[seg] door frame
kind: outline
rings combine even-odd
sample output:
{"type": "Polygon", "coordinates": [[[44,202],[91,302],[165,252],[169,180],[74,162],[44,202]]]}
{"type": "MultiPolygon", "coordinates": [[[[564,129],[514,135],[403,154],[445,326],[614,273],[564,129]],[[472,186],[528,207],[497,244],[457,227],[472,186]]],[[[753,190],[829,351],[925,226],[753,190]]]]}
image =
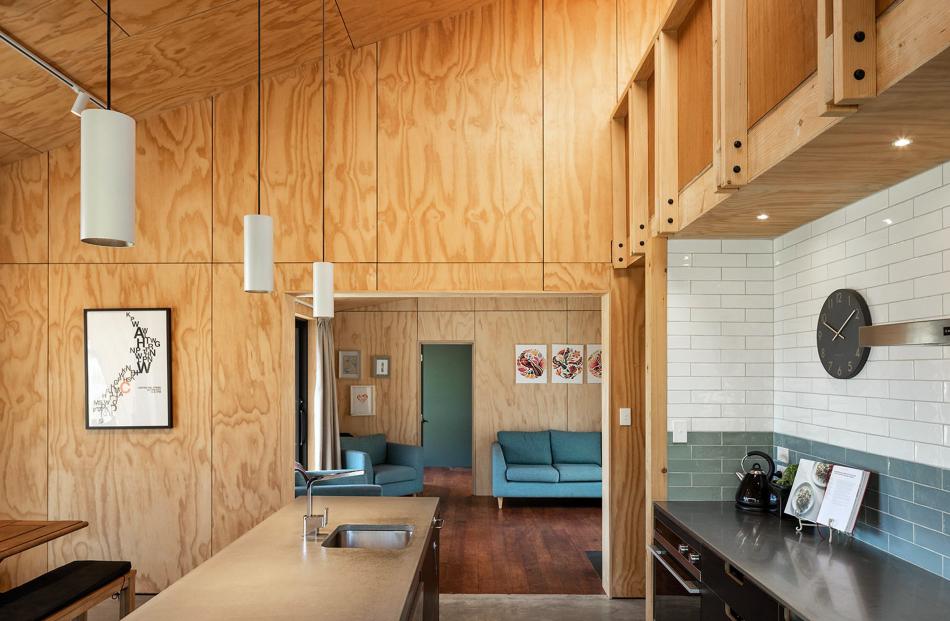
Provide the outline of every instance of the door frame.
{"type": "Polygon", "coordinates": [[[472,431],[470,439],[471,444],[472,462],[471,469],[473,473],[471,484],[473,497],[475,493],[475,479],[474,475],[478,458],[475,443],[475,436],[477,409],[475,385],[476,359],[476,346],[474,340],[418,340],[418,347],[418,400],[419,410],[418,414],[419,436],[420,446],[423,446],[423,419],[424,413],[422,409],[423,401],[423,345],[467,345],[471,347],[472,403],[472,431]]]}

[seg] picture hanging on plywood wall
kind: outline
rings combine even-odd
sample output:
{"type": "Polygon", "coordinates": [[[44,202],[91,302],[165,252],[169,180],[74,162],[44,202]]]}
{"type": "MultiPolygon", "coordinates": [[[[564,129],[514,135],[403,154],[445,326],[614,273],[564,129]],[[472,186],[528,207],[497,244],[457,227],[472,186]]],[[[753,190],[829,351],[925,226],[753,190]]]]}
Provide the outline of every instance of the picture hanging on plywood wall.
{"type": "Polygon", "coordinates": [[[125,308],[121,309],[86,309],[84,315],[86,394],[85,423],[87,429],[144,428],[170,428],[172,424],[171,314],[170,308],[125,308]]]}
{"type": "Polygon", "coordinates": [[[588,384],[598,384],[602,383],[603,373],[603,353],[601,344],[588,344],[586,354],[586,380],[588,384]]]}
{"type": "Polygon", "coordinates": [[[515,345],[515,379],[517,384],[538,384],[547,382],[547,345],[541,344],[532,344],[528,345],[515,345]]]}
{"type": "Polygon", "coordinates": [[[552,383],[565,384],[582,384],[584,379],[584,350],[583,345],[559,344],[553,344],[551,360],[552,378],[552,383]]]}
{"type": "Polygon", "coordinates": [[[374,386],[370,385],[364,386],[350,386],[350,416],[371,416],[375,415],[374,406],[374,386]]]}

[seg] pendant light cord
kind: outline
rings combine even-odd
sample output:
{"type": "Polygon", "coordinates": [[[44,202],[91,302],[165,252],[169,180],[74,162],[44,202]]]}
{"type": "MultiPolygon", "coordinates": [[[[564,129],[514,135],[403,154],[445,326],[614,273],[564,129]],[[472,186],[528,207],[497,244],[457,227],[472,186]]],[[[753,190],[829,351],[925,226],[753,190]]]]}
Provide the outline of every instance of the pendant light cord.
{"type": "Polygon", "coordinates": [[[258,0],[257,5],[258,28],[257,55],[257,169],[258,176],[257,183],[257,214],[261,215],[261,181],[262,161],[261,152],[262,116],[262,92],[261,83],[262,63],[261,40],[262,36],[261,17],[261,0],[258,0]]]}
{"type": "Polygon", "coordinates": [[[107,0],[107,9],[106,13],[107,17],[107,88],[106,109],[111,111],[111,43],[112,45],[111,36],[111,0],[107,0]]]}

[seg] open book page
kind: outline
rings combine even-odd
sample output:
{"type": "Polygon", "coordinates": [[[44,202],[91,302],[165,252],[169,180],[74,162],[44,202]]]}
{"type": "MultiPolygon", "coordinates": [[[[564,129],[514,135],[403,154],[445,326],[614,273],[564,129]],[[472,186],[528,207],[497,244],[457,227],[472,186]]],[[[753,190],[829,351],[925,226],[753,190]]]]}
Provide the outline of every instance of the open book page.
{"type": "Polygon", "coordinates": [[[820,524],[829,526],[849,533],[853,531],[861,501],[863,497],[868,481],[868,473],[862,470],[840,466],[834,466],[828,484],[816,521],[820,524]]]}
{"type": "Polygon", "coordinates": [[[829,474],[831,470],[830,464],[802,459],[795,477],[785,510],[786,513],[802,520],[815,522],[824,496],[829,474]]]}

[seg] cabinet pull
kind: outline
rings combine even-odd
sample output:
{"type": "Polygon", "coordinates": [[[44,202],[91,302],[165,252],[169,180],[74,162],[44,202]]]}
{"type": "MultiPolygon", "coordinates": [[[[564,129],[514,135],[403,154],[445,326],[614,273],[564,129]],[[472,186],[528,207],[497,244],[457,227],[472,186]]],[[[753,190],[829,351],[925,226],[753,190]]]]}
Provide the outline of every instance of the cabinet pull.
{"type": "Polygon", "coordinates": [[[433,525],[435,529],[442,529],[444,526],[445,520],[442,518],[433,518],[433,525]]]}
{"type": "Polygon", "coordinates": [[[648,545],[647,549],[662,566],[681,586],[689,595],[697,595],[701,593],[699,585],[695,582],[683,579],[679,574],[664,557],[666,554],[666,550],[658,550],[654,545],[648,545]]]}
{"type": "Polygon", "coordinates": [[[737,615],[728,604],[724,604],[724,613],[727,618],[731,621],[743,621],[741,616],[737,615]]]}
{"type": "Polygon", "coordinates": [[[736,570],[729,562],[725,562],[724,569],[726,575],[735,583],[740,586],[744,586],[744,577],[742,573],[736,570]]]}

